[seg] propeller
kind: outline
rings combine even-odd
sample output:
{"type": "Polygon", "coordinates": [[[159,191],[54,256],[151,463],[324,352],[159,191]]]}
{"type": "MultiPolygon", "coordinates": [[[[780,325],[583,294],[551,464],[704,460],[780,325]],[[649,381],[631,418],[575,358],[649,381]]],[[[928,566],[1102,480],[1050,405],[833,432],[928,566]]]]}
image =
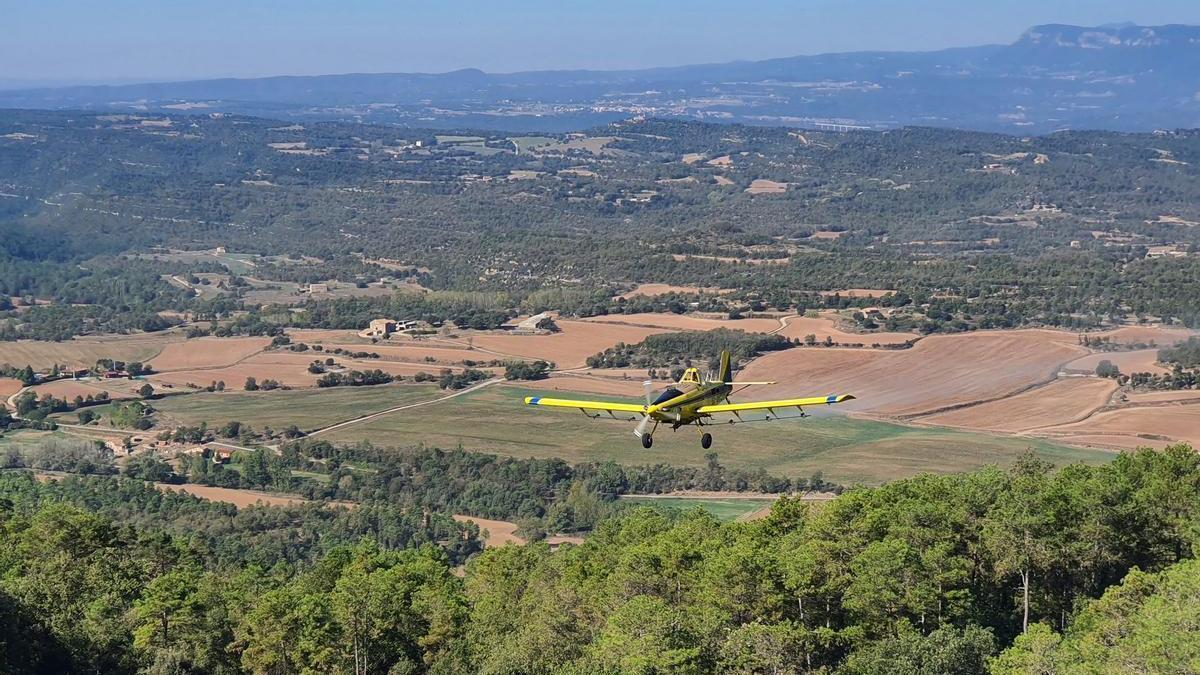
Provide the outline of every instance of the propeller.
{"type": "Polygon", "coordinates": [[[646,405],[652,405],[655,392],[652,380],[647,380],[643,382],[646,405]]]}

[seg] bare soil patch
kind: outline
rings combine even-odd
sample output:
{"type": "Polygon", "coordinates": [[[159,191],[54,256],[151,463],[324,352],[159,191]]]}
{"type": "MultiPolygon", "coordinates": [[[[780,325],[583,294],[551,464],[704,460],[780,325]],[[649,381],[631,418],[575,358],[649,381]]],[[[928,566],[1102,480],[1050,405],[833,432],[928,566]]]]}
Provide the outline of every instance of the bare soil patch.
{"type": "Polygon", "coordinates": [[[480,528],[482,536],[486,531],[486,537],[483,538],[485,547],[490,548],[513,544],[520,545],[525,543],[524,539],[516,535],[517,525],[511,522],[499,520],[488,519],[456,514],[452,516],[456,521],[464,523],[474,523],[480,528]]]}
{"type": "Polygon", "coordinates": [[[305,503],[309,500],[293,495],[283,495],[257,491],[189,484],[176,485],[172,484],[158,483],[159,489],[190,494],[207,500],[228,503],[232,504],[239,508],[260,504],[269,506],[296,505],[305,503]]]}
{"type": "Polygon", "coordinates": [[[786,192],[789,184],[763,179],[756,179],[751,182],[750,186],[745,189],[746,193],[754,195],[763,194],[781,194],[786,192]]]}

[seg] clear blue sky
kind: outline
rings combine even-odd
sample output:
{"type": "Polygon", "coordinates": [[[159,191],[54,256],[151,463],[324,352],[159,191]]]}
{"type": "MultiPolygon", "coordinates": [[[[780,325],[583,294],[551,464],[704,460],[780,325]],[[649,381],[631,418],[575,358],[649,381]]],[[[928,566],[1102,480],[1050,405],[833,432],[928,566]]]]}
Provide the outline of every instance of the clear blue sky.
{"type": "Polygon", "coordinates": [[[1200,23],[1200,0],[691,0],[350,0],[319,2],[307,0],[0,0],[0,82],[126,81],[356,72],[437,72],[472,66],[495,72],[537,69],[642,67],[858,50],[921,50],[1013,41],[1026,27],[1041,23],[1097,24],[1126,21],[1144,24],[1200,23]]]}

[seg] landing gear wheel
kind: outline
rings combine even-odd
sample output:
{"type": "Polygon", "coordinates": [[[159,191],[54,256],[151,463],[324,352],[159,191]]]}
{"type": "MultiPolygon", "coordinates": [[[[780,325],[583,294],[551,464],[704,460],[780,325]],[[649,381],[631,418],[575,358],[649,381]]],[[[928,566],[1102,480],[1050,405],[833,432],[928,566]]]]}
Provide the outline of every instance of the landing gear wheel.
{"type": "Polygon", "coordinates": [[[648,449],[652,447],[653,442],[652,435],[648,433],[643,433],[641,436],[641,441],[643,448],[648,449]]]}
{"type": "Polygon", "coordinates": [[[713,439],[711,434],[706,432],[702,434],[701,440],[701,444],[703,449],[708,449],[712,446],[713,439]]]}

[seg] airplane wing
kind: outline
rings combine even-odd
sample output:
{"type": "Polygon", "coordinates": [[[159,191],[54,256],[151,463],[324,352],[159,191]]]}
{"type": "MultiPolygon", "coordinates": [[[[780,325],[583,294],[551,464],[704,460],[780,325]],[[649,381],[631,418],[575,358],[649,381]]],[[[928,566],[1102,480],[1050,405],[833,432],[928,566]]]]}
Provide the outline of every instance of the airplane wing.
{"type": "Polygon", "coordinates": [[[700,407],[696,412],[703,413],[723,413],[782,408],[833,404],[855,399],[853,395],[829,395],[831,396],[765,401],[712,405],[700,407]]]}
{"type": "Polygon", "coordinates": [[[527,405],[569,408],[581,410],[596,410],[612,412],[622,412],[645,413],[645,405],[600,401],[595,401],[560,399],[534,396],[523,399],[527,405]]]}

